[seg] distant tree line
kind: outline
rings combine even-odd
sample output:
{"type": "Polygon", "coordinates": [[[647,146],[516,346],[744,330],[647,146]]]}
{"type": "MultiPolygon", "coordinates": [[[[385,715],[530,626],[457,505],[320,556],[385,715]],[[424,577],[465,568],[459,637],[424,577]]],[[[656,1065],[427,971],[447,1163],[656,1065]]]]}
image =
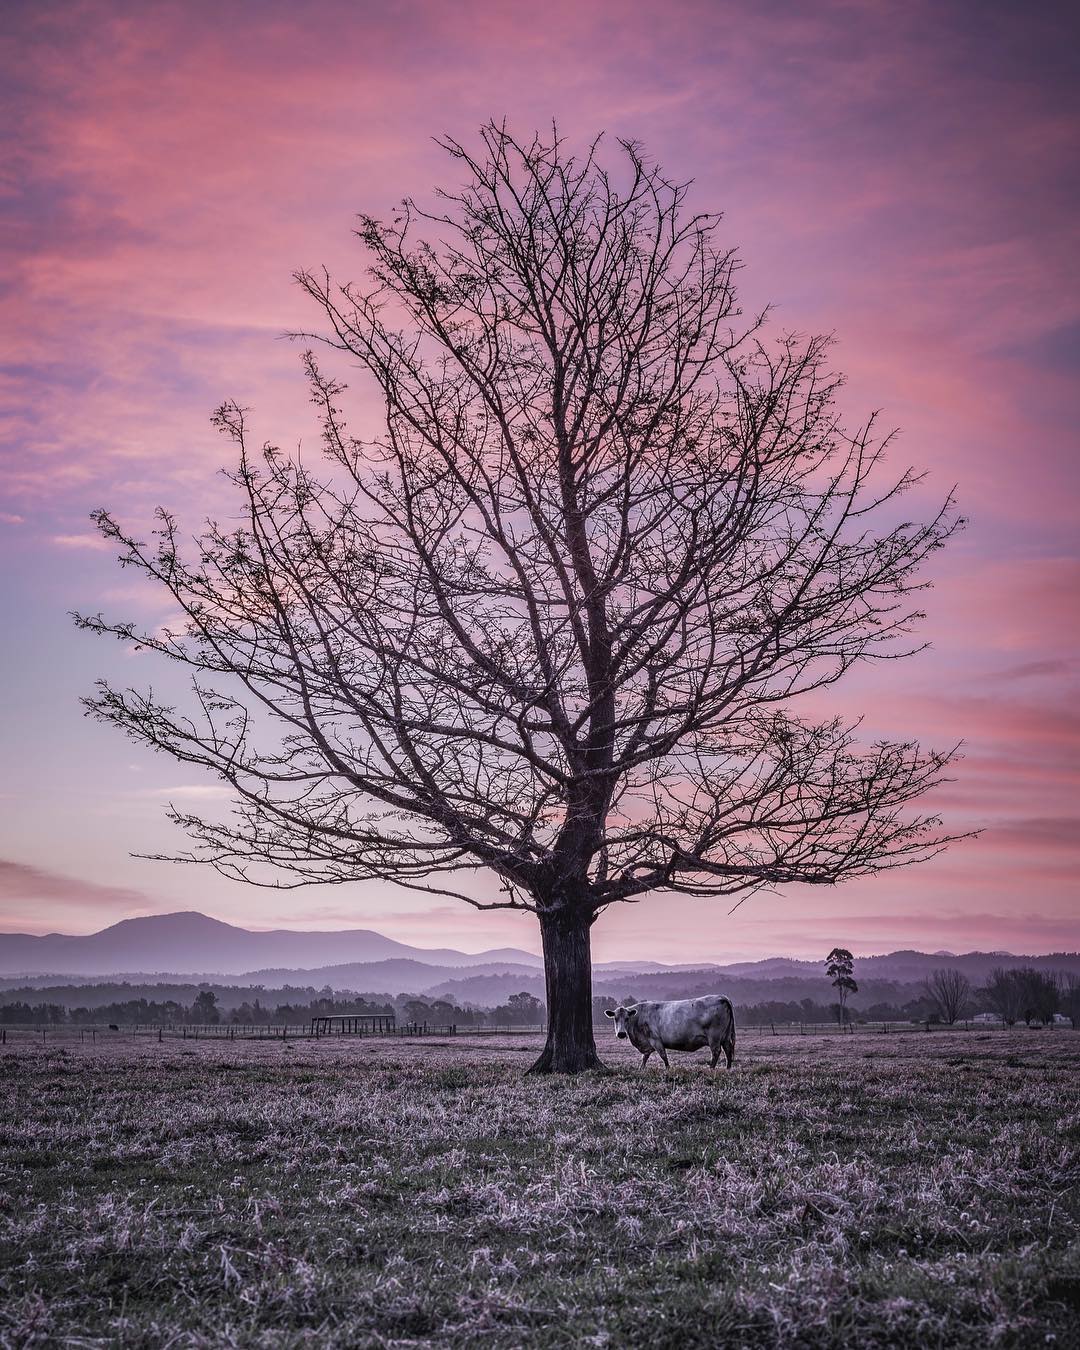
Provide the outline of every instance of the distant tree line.
{"type": "Polygon", "coordinates": [[[925,991],[939,1020],[950,1025],[963,1018],[979,1012],[992,1012],[1008,1027],[1021,1022],[1029,1026],[1046,1025],[1059,1013],[1070,1019],[1075,1028],[1080,1018],[1080,977],[1070,972],[1044,972],[1031,967],[1008,969],[997,967],[992,969],[984,986],[974,990],[965,976],[957,969],[938,969],[926,982],[925,991]]]}
{"type": "Polygon", "coordinates": [[[1075,1028],[1080,1018],[1080,978],[1073,973],[1048,974],[1029,968],[1006,970],[999,967],[992,971],[982,992],[990,1010],[996,1013],[1006,1025],[1014,1025],[1021,1021],[1029,1025],[1049,1022],[1058,1011],[1069,1018],[1075,1028]]]}
{"type": "MultiPolygon", "coordinates": [[[[543,1025],[546,1017],[545,1003],[530,993],[518,992],[496,1007],[462,1006],[450,1000],[402,994],[392,998],[336,993],[328,987],[321,991],[286,989],[272,993],[293,995],[285,1001],[266,1003],[266,992],[227,1007],[213,989],[200,989],[189,1004],[176,999],[153,1000],[141,997],[77,1006],[17,996],[31,991],[16,991],[0,1003],[0,1024],[67,1025],[202,1025],[263,1026],[300,1025],[317,1016],[394,1014],[398,1022],[475,1027],[543,1025]]],[[[861,1009],[807,998],[736,1003],[736,1019],[744,1025],[849,1023],[882,1022],[929,1022],[950,1025],[981,1012],[992,1012],[1006,1025],[1045,1025],[1059,1012],[1080,1026],[1080,977],[1069,972],[1047,973],[1031,968],[1012,969],[994,968],[984,987],[975,989],[958,970],[936,970],[916,996],[904,1002],[879,1001],[861,1009]]],[[[592,999],[595,1020],[618,1001],[611,996],[597,996],[592,999]]],[[[640,999],[630,990],[620,1000],[628,1005],[640,999]]]]}
{"type": "Polygon", "coordinates": [[[493,1008],[461,1007],[447,1000],[427,1000],[408,995],[382,1000],[353,996],[336,996],[329,990],[304,1002],[287,1002],[269,1006],[257,997],[227,1009],[222,1007],[214,990],[201,990],[188,1006],[175,1000],[128,999],[86,1007],[69,1007],[53,1002],[35,1002],[15,999],[0,1006],[0,1024],[68,1025],[83,1026],[106,1024],[184,1026],[228,1025],[237,1026],[274,1026],[303,1024],[318,1016],[394,1014],[400,1023],[455,1024],[461,1026],[542,1025],[545,1017],[544,1003],[529,993],[512,994],[506,1002],[493,1008]]]}
{"type": "Polygon", "coordinates": [[[67,1007],[54,1003],[10,1002],[0,1008],[0,1021],[7,1024],[24,1022],[79,1025],[98,1025],[102,1024],[191,1026],[220,1025],[293,1025],[309,1021],[311,1017],[337,1014],[390,1013],[395,1010],[390,1002],[376,1003],[360,998],[336,999],[332,997],[320,997],[305,1003],[284,1003],[273,1007],[265,1006],[258,998],[227,1010],[219,1005],[218,997],[211,989],[200,992],[189,1006],[173,1000],[156,1001],[140,998],[106,1003],[90,1007],[67,1007]]]}

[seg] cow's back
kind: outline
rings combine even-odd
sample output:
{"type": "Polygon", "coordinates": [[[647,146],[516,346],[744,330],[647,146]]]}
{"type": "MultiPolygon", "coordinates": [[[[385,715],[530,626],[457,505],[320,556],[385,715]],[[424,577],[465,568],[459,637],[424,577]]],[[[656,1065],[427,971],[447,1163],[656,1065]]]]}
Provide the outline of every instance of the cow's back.
{"type": "Polygon", "coordinates": [[[667,1048],[689,1050],[701,1048],[708,1044],[710,1031],[717,1025],[726,1030],[732,1020],[731,1004],[726,997],[719,995],[706,995],[693,999],[637,1003],[637,1022],[642,1032],[654,1034],[667,1048]]]}

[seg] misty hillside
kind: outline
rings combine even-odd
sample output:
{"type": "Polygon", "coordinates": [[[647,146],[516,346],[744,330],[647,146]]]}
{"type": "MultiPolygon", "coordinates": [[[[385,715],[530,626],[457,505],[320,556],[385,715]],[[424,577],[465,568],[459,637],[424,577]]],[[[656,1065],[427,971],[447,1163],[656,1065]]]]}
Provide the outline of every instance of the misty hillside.
{"type": "MultiPolygon", "coordinates": [[[[367,963],[352,963],[307,970],[285,969],[268,969],[247,973],[241,977],[241,983],[272,989],[288,985],[309,985],[319,988],[347,989],[353,992],[390,994],[405,993],[429,993],[461,977],[463,966],[436,965],[409,959],[392,959],[367,963]]],[[[540,965],[506,961],[479,963],[466,969],[480,987],[490,977],[505,977],[513,987],[510,992],[531,988],[528,981],[533,980],[544,986],[540,965]]]]}
{"type": "MultiPolygon", "coordinates": [[[[545,991],[541,973],[536,968],[518,967],[512,971],[493,969],[444,979],[447,969],[402,960],[336,968],[350,977],[344,980],[325,978],[334,968],[306,972],[287,972],[291,977],[271,985],[240,981],[135,980],[54,984],[43,978],[30,981],[0,980],[0,1005],[49,1003],[66,1008],[95,1008],[116,1002],[141,999],[159,1003],[170,999],[189,1007],[200,989],[212,988],[225,1011],[255,1000],[271,1010],[283,1004],[304,1005],[319,997],[384,1001],[415,996],[427,999],[445,999],[461,1007],[492,1008],[505,1003],[513,993],[528,992],[543,1000],[545,991]]],[[[768,1003],[796,1005],[806,1000],[821,1007],[832,1003],[834,993],[822,973],[776,978],[737,976],[701,968],[681,971],[598,973],[594,979],[594,995],[619,1001],[689,997],[722,991],[731,998],[737,1011],[768,1003]]],[[[851,1004],[857,1017],[877,1005],[901,1007],[924,996],[923,981],[891,981],[864,977],[851,1004]]],[[[1080,956],[1010,958],[1010,963],[1030,964],[1046,971],[1074,970],[1080,973],[1080,956]]],[[[926,956],[927,965],[942,958],[926,956]]]]}
{"type": "MultiPolygon", "coordinates": [[[[192,912],[126,920],[90,936],[0,934],[0,989],[107,980],[135,985],[159,984],[164,976],[190,987],[229,976],[232,985],[273,990],[288,986],[373,995],[414,994],[491,1007],[517,992],[545,993],[541,959],[514,947],[478,953],[412,947],[370,930],[253,932],[192,912]]],[[[753,963],[667,965],[653,960],[599,961],[594,967],[594,993],[615,998],[664,999],[724,991],[744,1003],[829,997],[822,963],[773,956],[753,963]]],[[[904,951],[855,959],[859,1006],[907,1000],[934,970],[948,966],[961,970],[975,987],[984,983],[992,967],[1032,965],[1043,970],[1080,972],[1080,953],[1032,957],[999,953],[935,954],[904,951]]]]}
{"type": "Polygon", "coordinates": [[[240,974],[267,967],[287,968],[318,967],[346,962],[367,963],[397,958],[426,964],[456,968],[500,962],[539,967],[539,957],[524,951],[506,948],[472,955],[452,949],[428,949],[409,946],[371,930],[357,929],[328,932],[281,930],[258,932],[236,927],[194,911],[124,920],[94,934],[84,936],[0,934],[0,975],[107,975],[119,972],[166,973],[240,974]]]}
{"type": "MultiPolygon", "coordinates": [[[[735,967],[687,967],[658,970],[594,970],[593,994],[622,1001],[684,998],[723,992],[739,1006],[773,1001],[796,1002],[806,999],[829,1003],[834,995],[822,969],[811,963],[782,962],[761,964],[778,973],[755,974],[748,962],[735,967]],[[800,966],[802,973],[791,973],[789,966],[800,966]]],[[[882,1003],[902,1004],[921,994],[926,978],[938,968],[964,965],[962,961],[923,954],[917,963],[908,952],[897,970],[908,978],[884,979],[887,957],[854,964],[860,992],[852,1001],[856,1008],[882,1003]]],[[[462,972],[412,992],[488,1008],[504,1002],[513,993],[528,992],[543,999],[545,991],[542,971],[515,973],[462,972]]],[[[1080,975],[1080,953],[1035,957],[996,956],[983,962],[981,957],[967,962],[968,977],[975,988],[980,986],[993,966],[1018,967],[1030,965],[1047,972],[1070,971],[1080,975]]],[[[320,972],[293,972],[294,978],[313,982],[320,972]]],[[[359,992],[362,985],[364,968],[360,968],[359,992]]]]}

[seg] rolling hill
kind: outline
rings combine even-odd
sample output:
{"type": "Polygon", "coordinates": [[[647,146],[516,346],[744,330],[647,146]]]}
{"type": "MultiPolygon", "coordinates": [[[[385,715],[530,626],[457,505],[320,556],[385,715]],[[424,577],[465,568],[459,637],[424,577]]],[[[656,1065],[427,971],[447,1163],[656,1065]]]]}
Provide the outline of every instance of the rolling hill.
{"type": "Polygon", "coordinates": [[[103,975],[121,972],[162,973],[238,974],[268,967],[300,968],[397,959],[457,968],[498,962],[538,967],[541,959],[530,953],[511,948],[472,954],[450,949],[428,949],[409,946],[371,930],[357,929],[326,932],[290,930],[250,931],[190,910],[171,914],[127,919],[88,936],[0,934],[0,975],[103,975]]]}
{"type": "MultiPolygon", "coordinates": [[[[415,994],[492,1007],[520,990],[544,996],[541,958],[521,949],[505,948],[476,953],[414,947],[366,929],[320,932],[292,930],[250,931],[192,911],[129,920],[87,936],[0,934],[0,989],[110,980],[136,985],[160,984],[164,978],[187,983],[214,982],[273,990],[288,986],[382,995],[415,994]]],[[[621,998],[677,998],[724,990],[744,1002],[829,998],[821,962],[772,957],[751,963],[666,965],[652,960],[611,960],[594,964],[594,993],[621,998]]],[[[911,998],[935,969],[951,967],[961,970],[975,987],[984,983],[992,967],[1034,965],[1042,970],[1080,972],[1080,953],[1033,956],[973,952],[962,955],[901,951],[855,959],[861,1005],[911,998]]]]}

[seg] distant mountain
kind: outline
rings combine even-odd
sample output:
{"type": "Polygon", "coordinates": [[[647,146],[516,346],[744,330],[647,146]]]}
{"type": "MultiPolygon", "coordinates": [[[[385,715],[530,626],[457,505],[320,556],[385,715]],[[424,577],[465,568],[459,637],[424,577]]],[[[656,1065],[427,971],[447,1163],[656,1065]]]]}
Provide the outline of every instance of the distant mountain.
{"type": "Polygon", "coordinates": [[[400,993],[427,994],[466,975],[481,981],[490,977],[506,977],[511,983],[519,981],[513,992],[528,988],[521,980],[537,979],[543,985],[542,969],[535,957],[531,964],[505,961],[480,962],[470,965],[436,965],[413,959],[393,959],[364,963],[350,963],[307,970],[285,969],[269,969],[249,972],[238,978],[238,983],[271,989],[291,985],[308,985],[364,993],[396,994],[400,993]]]}
{"type": "Polygon", "coordinates": [[[855,975],[861,986],[864,980],[883,980],[902,984],[919,983],[936,969],[957,969],[966,976],[973,985],[983,984],[994,967],[1009,969],[1031,966],[1044,971],[1068,971],[1080,974],[1080,952],[1062,952],[1033,956],[1002,952],[936,953],[932,955],[912,950],[903,950],[887,954],[855,958],[855,975]]]}
{"type": "Polygon", "coordinates": [[[409,946],[371,930],[357,929],[326,932],[279,930],[253,932],[191,911],[125,920],[87,936],[0,934],[0,975],[106,975],[120,972],[238,974],[262,968],[299,968],[401,959],[433,966],[458,968],[497,963],[540,967],[540,957],[512,948],[470,954],[451,949],[428,949],[409,946]]]}
{"type": "Polygon", "coordinates": [[[732,963],[721,968],[732,977],[747,978],[777,979],[795,977],[816,977],[824,968],[824,962],[800,960],[786,957],[772,957],[757,961],[732,963]]]}
{"type": "MultiPolygon", "coordinates": [[[[476,976],[470,974],[462,978],[447,979],[420,992],[428,997],[449,1000],[461,1006],[494,1007],[505,1003],[510,995],[521,992],[529,993],[543,1000],[545,996],[545,983],[543,973],[537,970],[530,970],[525,975],[498,973],[476,976]]],[[[594,993],[602,994],[606,991],[602,988],[594,987],[594,993]]]]}
{"type": "MultiPolygon", "coordinates": [[[[89,936],[0,934],[0,988],[94,979],[150,985],[166,976],[191,985],[227,977],[236,986],[333,988],[363,994],[419,994],[490,1006],[521,990],[543,995],[542,962],[538,956],[512,947],[476,953],[414,947],[366,929],[320,932],[285,930],[254,932],[192,912],[126,920],[89,936]]],[[[751,963],[670,965],[650,960],[604,961],[594,965],[594,992],[615,997],[674,998],[723,991],[748,1002],[828,997],[822,962],[773,957],[751,963]]],[[[1080,953],[1032,957],[998,952],[953,954],[900,951],[854,959],[860,1006],[910,997],[934,970],[948,966],[961,970],[975,987],[984,983],[992,967],[1033,965],[1042,970],[1080,972],[1080,953]]]]}
{"type": "Polygon", "coordinates": [[[721,969],[722,967],[709,963],[668,964],[644,959],[640,960],[631,959],[619,961],[593,962],[593,972],[616,974],[623,972],[653,972],[657,973],[707,969],[721,969]]]}

